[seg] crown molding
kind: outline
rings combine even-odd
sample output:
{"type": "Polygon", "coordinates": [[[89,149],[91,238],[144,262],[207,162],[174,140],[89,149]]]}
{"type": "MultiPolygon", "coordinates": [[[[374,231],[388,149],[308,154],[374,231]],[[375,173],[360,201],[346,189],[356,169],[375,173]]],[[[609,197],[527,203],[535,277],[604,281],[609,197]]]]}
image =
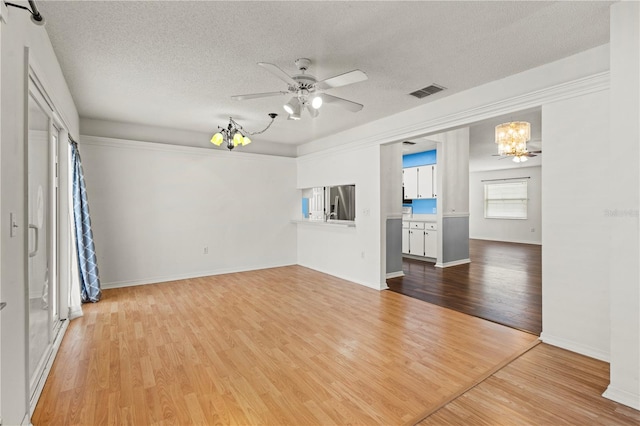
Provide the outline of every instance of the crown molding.
{"type": "Polygon", "coordinates": [[[526,93],[514,96],[438,117],[423,120],[412,124],[388,128],[385,132],[380,132],[360,140],[301,155],[297,158],[314,158],[339,152],[343,152],[348,149],[356,149],[368,145],[383,144],[439,132],[468,125],[475,122],[497,116],[508,114],[516,111],[539,107],[545,104],[610,89],[610,71],[605,71],[526,93]]]}
{"type": "Polygon", "coordinates": [[[86,135],[80,135],[79,146],[100,146],[119,149],[132,150],[154,151],[159,152],[179,153],[187,155],[192,155],[200,157],[208,156],[213,157],[225,157],[229,160],[229,154],[238,159],[249,160],[253,160],[263,162],[267,161],[284,162],[294,162],[296,158],[241,152],[237,152],[230,153],[229,151],[212,148],[195,147],[154,142],[150,142],[86,135]]]}

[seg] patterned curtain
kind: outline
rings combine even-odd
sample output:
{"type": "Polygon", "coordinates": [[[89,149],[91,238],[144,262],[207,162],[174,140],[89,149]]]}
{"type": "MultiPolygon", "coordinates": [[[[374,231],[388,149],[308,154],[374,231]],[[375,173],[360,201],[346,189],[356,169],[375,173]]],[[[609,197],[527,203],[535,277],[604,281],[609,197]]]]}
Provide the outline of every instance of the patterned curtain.
{"type": "Polygon", "coordinates": [[[73,209],[74,218],[79,271],[82,302],[98,302],[101,297],[100,281],[91,226],[88,202],[80,156],[76,142],[70,139],[71,147],[72,187],[73,209]]]}

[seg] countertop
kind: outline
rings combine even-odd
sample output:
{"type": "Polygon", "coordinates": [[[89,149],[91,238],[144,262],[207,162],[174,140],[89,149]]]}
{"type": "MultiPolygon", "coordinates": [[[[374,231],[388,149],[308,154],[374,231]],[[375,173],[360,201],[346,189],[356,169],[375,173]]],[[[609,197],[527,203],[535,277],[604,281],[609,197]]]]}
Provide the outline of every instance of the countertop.
{"type": "Polygon", "coordinates": [[[403,222],[419,222],[436,223],[438,218],[434,215],[403,215],[403,219],[402,217],[403,222]]]}

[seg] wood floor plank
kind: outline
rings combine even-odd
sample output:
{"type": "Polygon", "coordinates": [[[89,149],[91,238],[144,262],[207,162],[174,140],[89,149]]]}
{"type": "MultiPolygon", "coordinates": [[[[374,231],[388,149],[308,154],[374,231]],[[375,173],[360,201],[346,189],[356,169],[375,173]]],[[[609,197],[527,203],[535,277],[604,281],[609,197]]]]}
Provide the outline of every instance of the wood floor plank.
{"type": "Polygon", "coordinates": [[[471,239],[469,243],[471,263],[445,268],[436,268],[433,263],[403,257],[403,268],[404,276],[387,280],[389,290],[461,312],[539,335],[542,330],[542,266],[540,245],[512,243],[471,239]]]}
{"type": "Polygon", "coordinates": [[[545,344],[540,344],[491,376],[477,386],[443,407],[420,423],[421,426],[454,424],[477,425],[541,425],[545,424],[592,425],[640,425],[640,412],[616,403],[601,396],[609,382],[609,369],[606,363],[545,344]]]}
{"type": "Polygon", "coordinates": [[[32,419],[33,425],[105,423],[120,424],[404,424],[454,394],[459,393],[492,372],[492,368],[526,349],[537,337],[525,333],[390,292],[380,292],[298,266],[294,266],[103,291],[101,302],[84,306],[85,316],[71,322],[32,419]],[[61,406],[66,407],[63,418],[57,414],[61,406]]]}

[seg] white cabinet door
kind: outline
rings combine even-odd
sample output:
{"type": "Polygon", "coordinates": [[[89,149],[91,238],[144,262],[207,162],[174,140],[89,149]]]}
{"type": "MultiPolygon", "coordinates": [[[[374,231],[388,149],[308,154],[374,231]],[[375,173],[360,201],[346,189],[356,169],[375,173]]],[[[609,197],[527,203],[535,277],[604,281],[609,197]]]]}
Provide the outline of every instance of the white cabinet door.
{"type": "Polygon", "coordinates": [[[437,231],[430,230],[426,230],[424,233],[424,256],[432,258],[437,258],[437,231]]]}
{"type": "Polygon", "coordinates": [[[405,254],[410,254],[409,245],[410,244],[409,239],[410,239],[409,234],[410,231],[408,227],[406,228],[403,227],[402,232],[402,253],[405,254]]]}
{"type": "Polygon", "coordinates": [[[403,169],[403,180],[405,199],[414,199],[418,198],[418,167],[412,167],[403,169]]]}
{"type": "Polygon", "coordinates": [[[424,256],[424,230],[420,229],[410,229],[409,240],[409,253],[413,255],[424,256]]]}
{"type": "Polygon", "coordinates": [[[417,176],[418,198],[433,198],[433,168],[432,164],[427,166],[421,166],[417,168],[417,176]]]}

